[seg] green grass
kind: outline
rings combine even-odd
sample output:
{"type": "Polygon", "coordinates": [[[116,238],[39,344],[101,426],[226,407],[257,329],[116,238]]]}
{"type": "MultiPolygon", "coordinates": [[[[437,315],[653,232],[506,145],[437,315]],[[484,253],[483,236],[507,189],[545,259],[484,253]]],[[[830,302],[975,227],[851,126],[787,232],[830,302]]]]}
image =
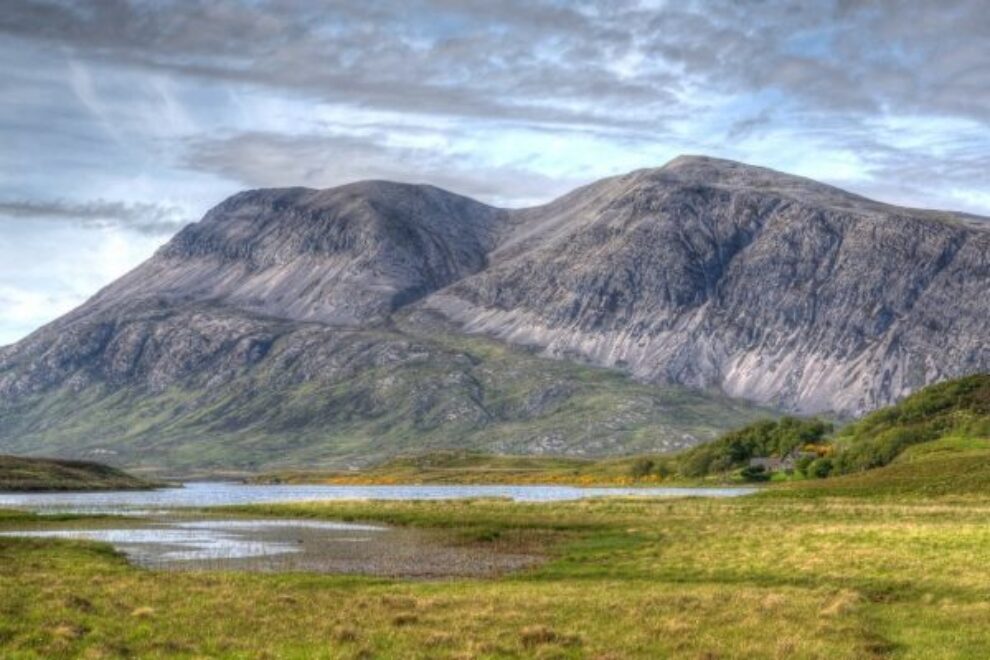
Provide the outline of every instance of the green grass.
{"type": "Polygon", "coordinates": [[[0,491],[111,490],[152,488],[157,484],[130,475],[122,471],[102,464],[90,462],[18,457],[0,455],[0,491]]]}
{"type": "MultiPolygon", "coordinates": [[[[832,658],[983,658],[990,643],[990,519],[990,442],[973,438],[953,438],[913,448],[888,467],[859,475],[776,486],[761,495],[728,500],[632,498],[544,504],[503,501],[301,503],[233,508],[226,513],[376,522],[434,530],[448,542],[544,548],[546,564],[502,578],[425,581],[305,574],[157,573],[133,568],[105,547],[93,543],[0,539],[0,641],[5,657],[122,656],[497,658],[522,657],[605,658],[705,657],[832,658]]],[[[23,513],[15,520],[0,519],[0,529],[25,524],[23,513]]]]}

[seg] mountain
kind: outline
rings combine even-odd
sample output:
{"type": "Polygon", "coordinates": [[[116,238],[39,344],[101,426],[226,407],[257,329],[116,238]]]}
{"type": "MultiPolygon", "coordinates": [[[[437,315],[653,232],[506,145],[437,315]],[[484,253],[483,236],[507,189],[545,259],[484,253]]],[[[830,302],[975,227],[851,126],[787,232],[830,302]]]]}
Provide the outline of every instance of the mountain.
{"type": "Polygon", "coordinates": [[[981,217],[890,207],[812,181],[742,164],[701,157],[681,157],[662,167],[599,181],[543,206],[519,210],[497,209],[430,186],[372,181],[319,191],[301,188],[247,191],[231,197],[177,235],[146,262],[67,315],[0,352],[0,451],[90,457],[128,465],[244,469],[361,464],[411,450],[455,448],[496,452],[590,455],[671,450],[687,446],[776,409],[854,414],[888,403],[928,383],[990,367],[987,337],[990,231],[981,217]]]}
{"type": "Polygon", "coordinates": [[[506,212],[433,187],[369,181],[321,191],[300,188],[250,191],[237,194],[210,211],[201,222],[188,226],[146,263],[105,289],[79,311],[86,313],[113,307],[121,302],[154,297],[168,305],[192,301],[218,301],[242,310],[290,320],[356,326],[383,320],[400,307],[482,269],[505,221],[506,212]]]}
{"type": "Polygon", "coordinates": [[[990,224],[974,216],[899,208],[878,203],[809,180],[737,163],[701,157],[681,157],[659,169],[639,171],[590,185],[545,206],[513,213],[516,231],[489,255],[490,266],[425,299],[424,304],[445,314],[466,331],[484,333],[514,343],[537,346],[546,354],[626,369],[641,381],[722,389],[726,394],[805,413],[832,411],[855,415],[891,402],[924,385],[953,376],[984,370],[990,365],[990,300],[990,224]]]}

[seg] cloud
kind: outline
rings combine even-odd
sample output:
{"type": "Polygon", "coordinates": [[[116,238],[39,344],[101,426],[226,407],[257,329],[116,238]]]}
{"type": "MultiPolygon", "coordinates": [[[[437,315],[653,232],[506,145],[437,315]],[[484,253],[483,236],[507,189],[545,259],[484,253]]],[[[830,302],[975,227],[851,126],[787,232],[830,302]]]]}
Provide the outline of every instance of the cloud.
{"type": "Polygon", "coordinates": [[[0,347],[15,340],[32,330],[55,314],[61,314],[69,311],[81,302],[80,298],[64,291],[44,291],[18,288],[0,283],[0,310],[3,310],[3,323],[0,327],[0,347]]]}
{"type": "Polygon", "coordinates": [[[642,167],[658,166],[679,153],[706,153],[794,172],[892,203],[990,213],[986,174],[990,169],[990,15],[984,0],[758,0],[441,0],[305,2],[301,0],[4,0],[0,22],[0,284],[0,342],[57,310],[48,297],[77,301],[153,252],[161,239],[241,187],[300,185],[328,187],[367,177],[430,183],[496,204],[516,207],[546,201],[582,183],[642,167]],[[15,331],[9,327],[15,307],[22,320],[15,331]]]}
{"type": "MultiPolygon", "coordinates": [[[[653,154],[659,144],[680,151],[708,151],[783,168],[790,158],[759,147],[759,140],[779,143],[781,134],[792,137],[795,149],[837,143],[865,162],[882,160],[890,147],[870,133],[878,120],[908,116],[920,122],[946,117],[976,123],[985,133],[990,119],[990,15],[983,0],[906,1],[794,0],[687,0],[683,2],[516,0],[411,0],[407,2],[329,2],[316,5],[288,0],[163,0],[159,2],[108,0],[98,3],[10,0],[0,14],[0,35],[67,56],[75,95],[111,131],[125,124],[124,145],[136,139],[126,110],[106,107],[127,88],[102,89],[110,71],[131,71],[162,82],[172,103],[162,105],[149,90],[145,114],[132,102],[132,115],[157,117],[166,105],[172,109],[146,129],[172,124],[192,152],[168,157],[244,182],[290,181],[267,166],[231,162],[221,153],[257,154],[274,162],[278,154],[304,154],[305,158],[281,165],[301,178],[291,183],[335,183],[367,175],[408,178],[410,172],[384,162],[388,158],[485,196],[516,197],[507,187],[492,191],[496,182],[526,184],[525,171],[547,179],[542,188],[560,190],[549,179],[573,180],[573,173],[468,158],[398,149],[374,133],[321,131],[309,121],[297,127],[271,126],[274,113],[252,111],[250,99],[266,98],[347,112],[353,117],[388,114],[409,119],[392,136],[427,128],[463,133],[472,129],[541,131],[567,140],[578,134],[595,135],[634,152],[653,154]],[[335,164],[306,145],[308,135],[350,157],[335,164]],[[216,90],[228,90],[236,106],[224,115],[216,90]],[[495,167],[494,178],[470,175],[471,166],[495,167]],[[464,171],[451,177],[447,165],[464,171]]],[[[958,156],[951,150],[934,154],[917,148],[909,156],[948,161],[958,156]]],[[[872,166],[861,174],[882,175],[888,168],[872,166]]]]}
{"type": "Polygon", "coordinates": [[[26,216],[22,221],[3,223],[0,233],[0,345],[19,339],[32,330],[75,307],[109,282],[125,273],[150,254],[161,244],[163,237],[146,235],[111,226],[99,229],[81,228],[76,221],[42,221],[26,216]]]}
{"type": "Polygon", "coordinates": [[[190,145],[186,165],[191,168],[217,173],[240,182],[247,187],[274,187],[300,185],[318,188],[330,187],[364,179],[382,179],[435,185],[498,205],[519,206],[543,202],[567,191],[581,183],[581,179],[543,175],[523,163],[500,165],[486,164],[478,158],[432,146],[415,147],[385,144],[389,134],[380,134],[376,137],[320,134],[288,135],[265,132],[247,132],[222,138],[197,140],[190,145]]]}
{"type": "Polygon", "coordinates": [[[781,90],[812,111],[862,113],[905,111],[990,119],[990,19],[983,0],[932,2],[885,0],[874,2],[771,0],[753,4],[724,0],[664,4],[653,10],[631,0],[599,2],[413,0],[407,3],[329,3],[318,5],[281,1],[237,2],[230,0],[74,3],[12,0],[0,16],[0,30],[15,37],[62,45],[85,57],[124,65],[304,92],[327,101],[394,110],[569,125],[586,123],[644,129],[692,110],[692,90],[735,95],[781,90]]]}
{"type": "Polygon", "coordinates": [[[127,203],[116,201],[99,200],[84,202],[72,202],[64,200],[0,200],[0,218],[70,223],[87,228],[122,228],[151,236],[172,234],[189,222],[180,208],[149,203],[127,203]]]}
{"type": "Polygon", "coordinates": [[[119,0],[86,5],[17,0],[0,15],[0,31],[24,39],[58,44],[94,61],[303,92],[327,101],[414,112],[556,124],[592,123],[603,126],[655,126],[674,106],[674,97],[666,88],[676,82],[670,74],[655,68],[633,77],[619,75],[608,66],[612,58],[627,55],[634,44],[617,20],[629,14],[592,15],[563,5],[534,3],[432,2],[366,6],[356,3],[332,3],[315,11],[304,4],[279,2],[240,3],[224,0],[194,2],[128,3],[119,0]]]}

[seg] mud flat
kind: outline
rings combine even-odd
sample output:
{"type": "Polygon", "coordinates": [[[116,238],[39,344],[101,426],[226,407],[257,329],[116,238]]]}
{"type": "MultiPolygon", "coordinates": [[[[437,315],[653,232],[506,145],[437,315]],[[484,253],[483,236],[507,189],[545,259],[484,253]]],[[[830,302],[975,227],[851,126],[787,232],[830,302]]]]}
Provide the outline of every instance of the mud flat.
{"type": "Polygon", "coordinates": [[[499,545],[458,542],[424,530],[330,521],[253,519],[197,518],[175,514],[117,521],[68,522],[0,532],[1,537],[50,538],[110,543],[136,566],[163,571],[221,570],[260,572],[305,572],[359,574],[395,577],[424,578],[495,576],[537,564],[542,560],[539,554],[503,550],[499,545]]]}

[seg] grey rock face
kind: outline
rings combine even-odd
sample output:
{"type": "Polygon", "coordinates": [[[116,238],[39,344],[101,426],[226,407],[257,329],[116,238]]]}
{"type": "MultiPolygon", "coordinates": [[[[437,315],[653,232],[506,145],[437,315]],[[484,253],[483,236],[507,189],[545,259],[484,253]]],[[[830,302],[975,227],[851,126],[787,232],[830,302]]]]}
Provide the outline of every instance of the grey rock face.
{"type": "Polygon", "coordinates": [[[703,438],[695,410],[748,413],[734,404],[664,403],[656,392],[603,372],[594,392],[576,371],[552,371],[535,354],[626,371],[641,382],[699,388],[797,411],[855,413],[883,405],[934,381],[990,369],[990,224],[980,217],[891,207],[802,178],[721,160],[683,156],[658,169],[644,170],[590,184],[544,206],[520,210],[498,209],[428,186],[365,182],[322,191],[300,189],[246,191],[227,200],[180,233],[147,262],[101,291],[83,306],[0,353],[0,446],[23,450],[25,443],[130,442],[139,428],[143,444],[165,436],[181,444],[191,437],[234,437],[251,448],[243,461],[260,461],[261,446],[307,457],[331,437],[339,454],[390,453],[380,438],[452,447],[465,438],[490,450],[599,452],[680,447],[703,438]],[[469,334],[481,334],[528,348],[505,357],[469,334]],[[146,422],[98,425],[137,409],[146,422]],[[56,407],[68,397],[79,397],[79,406],[56,407]],[[580,400],[584,417],[565,414],[580,400]],[[646,427],[657,441],[643,445],[646,427]]]}
{"type": "Polygon", "coordinates": [[[489,257],[492,265],[423,301],[461,324],[465,330],[541,347],[549,355],[626,368],[641,380],[720,388],[728,394],[799,411],[856,413],[881,406],[933,381],[990,368],[990,302],[990,232],[982,218],[888,206],[804,179],[716,159],[682,157],[657,170],[646,170],[591,185],[546,206],[513,213],[514,233],[489,257]]]}
{"type": "Polygon", "coordinates": [[[432,187],[370,181],[322,191],[305,189],[257,190],[237,194],[211,210],[201,222],[186,227],[146,263],[100,292],[87,306],[92,309],[113,306],[122,300],[155,297],[177,302],[209,300],[282,318],[354,325],[382,319],[396,309],[484,267],[487,253],[494,246],[505,212],[432,187]]]}

